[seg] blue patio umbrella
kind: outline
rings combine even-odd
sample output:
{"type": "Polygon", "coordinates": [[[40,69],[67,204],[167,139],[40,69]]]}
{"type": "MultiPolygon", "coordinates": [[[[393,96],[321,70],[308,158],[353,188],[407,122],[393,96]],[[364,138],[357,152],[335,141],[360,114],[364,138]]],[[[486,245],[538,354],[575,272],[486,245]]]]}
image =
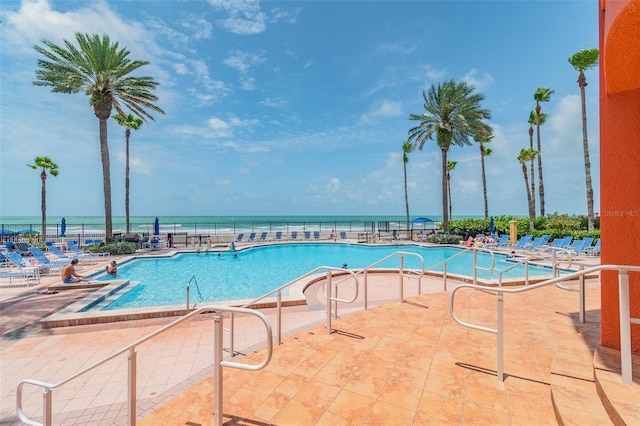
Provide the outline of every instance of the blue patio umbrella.
{"type": "Polygon", "coordinates": [[[60,233],[60,237],[65,237],[66,229],[66,219],[63,217],[61,221],[60,233]]]}
{"type": "Polygon", "coordinates": [[[160,235],[160,229],[159,220],[156,216],[154,224],[154,235],[160,235]]]}
{"type": "Polygon", "coordinates": [[[492,216],[490,217],[489,226],[489,231],[492,235],[494,232],[494,217],[492,216]]]}
{"type": "Polygon", "coordinates": [[[8,229],[1,229],[0,231],[0,235],[12,235],[16,234],[16,232],[8,229]]]}
{"type": "Polygon", "coordinates": [[[38,234],[39,232],[35,230],[31,229],[23,229],[16,232],[19,234],[38,234]]]}
{"type": "Polygon", "coordinates": [[[432,222],[434,221],[430,219],[425,217],[418,217],[411,222],[416,223],[425,223],[432,222]]]}

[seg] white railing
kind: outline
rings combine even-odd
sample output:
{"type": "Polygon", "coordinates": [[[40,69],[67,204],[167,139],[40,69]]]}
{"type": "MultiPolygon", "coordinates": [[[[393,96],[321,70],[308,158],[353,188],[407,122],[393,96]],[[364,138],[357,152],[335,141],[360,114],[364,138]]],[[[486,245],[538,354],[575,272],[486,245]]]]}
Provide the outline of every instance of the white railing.
{"type": "MultiPolygon", "coordinates": [[[[630,317],[629,296],[629,271],[640,272],[640,266],[618,265],[599,265],[559,277],[553,278],[536,284],[515,288],[491,287],[468,284],[461,284],[454,289],[450,296],[449,310],[452,317],[456,322],[466,327],[495,334],[497,338],[497,376],[500,381],[504,381],[503,360],[503,342],[504,334],[503,307],[504,293],[512,294],[533,290],[545,286],[559,283],[563,281],[579,278],[582,287],[584,284],[583,277],[588,274],[593,274],[605,270],[618,270],[620,322],[621,362],[622,379],[623,383],[630,385],[632,381],[631,324],[640,324],[640,318],[634,318],[630,317]],[[454,305],[455,301],[455,293],[464,288],[486,291],[495,292],[497,299],[497,328],[491,328],[462,321],[455,313],[454,305]]],[[[582,319],[584,318],[585,292],[582,288],[579,301],[582,319]]]]}
{"type": "Polygon", "coordinates": [[[222,378],[222,367],[229,367],[254,371],[264,368],[270,361],[273,347],[271,326],[269,321],[263,313],[249,309],[213,305],[201,307],[140,339],[77,373],[59,382],[53,384],[31,379],[22,380],[17,387],[16,398],[16,408],[18,419],[26,425],[41,426],[51,426],[53,422],[53,390],[60,387],[69,382],[100,366],[110,360],[128,352],[128,381],[127,404],[128,425],[132,426],[136,424],[136,406],[137,358],[136,347],[196,315],[206,312],[214,312],[214,318],[214,426],[222,426],[222,395],[223,391],[222,378]],[[224,312],[248,314],[258,317],[265,324],[267,348],[265,358],[260,364],[244,364],[223,360],[223,327],[222,316],[224,312]],[[24,385],[33,385],[43,388],[43,422],[39,423],[27,417],[22,408],[22,393],[24,385]]]}

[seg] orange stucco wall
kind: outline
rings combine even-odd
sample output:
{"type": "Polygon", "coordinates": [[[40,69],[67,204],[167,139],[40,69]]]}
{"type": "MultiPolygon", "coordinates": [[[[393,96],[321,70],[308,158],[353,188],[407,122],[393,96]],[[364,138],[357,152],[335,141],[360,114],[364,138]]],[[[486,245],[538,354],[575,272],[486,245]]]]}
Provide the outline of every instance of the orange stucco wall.
{"type": "MultiPolygon", "coordinates": [[[[601,201],[600,206],[602,249],[601,264],[640,265],[640,0],[600,0],[600,135],[601,201]]],[[[603,345],[619,349],[619,305],[617,272],[603,272],[601,283],[601,337],[603,345]]],[[[630,283],[631,317],[640,318],[640,273],[630,273],[630,283]]],[[[640,325],[632,325],[632,351],[640,354],[640,325]]]]}

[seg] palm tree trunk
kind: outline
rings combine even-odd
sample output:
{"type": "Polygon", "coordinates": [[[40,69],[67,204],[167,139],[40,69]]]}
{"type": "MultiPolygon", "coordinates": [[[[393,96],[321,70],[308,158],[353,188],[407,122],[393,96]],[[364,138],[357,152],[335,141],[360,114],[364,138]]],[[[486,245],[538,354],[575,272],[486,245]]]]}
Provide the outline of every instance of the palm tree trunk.
{"type": "Polygon", "coordinates": [[[449,217],[452,217],[452,201],[451,194],[450,177],[450,173],[447,173],[447,185],[448,193],[449,213],[449,217]]]}
{"type": "Polygon", "coordinates": [[[129,208],[130,196],[130,181],[129,176],[130,172],[129,153],[129,146],[130,130],[131,129],[127,128],[125,133],[126,139],[126,144],[125,151],[126,149],[125,157],[126,155],[125,178],[125,223],[126,233],[129,234],[130,232],[130,212],[129,208]]]}
{"type": "Polygon", "coordinates": [[[537,138],[537,149],[538,153],[537,158],[539,181],[540,207],[541,216],[545,216],[545,211],[544,188],[542,169],[542,159],[541,161],[542,154],[540,136],[540,108],[539,103],[536,107],[536,116],[537,138]]]}
{"type": "Polygon", "coordinates": [[[407,238],[410,238],[410,234],[409,225],[410,221],[409,204],[408,198],[407,177],[407,169],[406,162],[403,161],[404,171],[404,185],[406,214],[407,232],[407,238]]]}
{"type": "Polygon", "coordinates": [[[487,193],[486,178],[485,171],[484,152],[484,148],[481,144],[481,164],[482,182],[483,188],[484,206],[484,210],[485,218],[488,218],[488,202],[487,193]]]}
{"type": "Polygon", "coordinates": [[[527,196],[528,204],[529,218],[529,222],[530,230],[534,230],[534,222],[535,210],[532,210],[532,196],[529,187],[528,176],[525,164],[523,163],[522,167],[525,184],[527,196]]]}
{"type": "Polygon", "coordinates": [[[113,237],[112,228],[112,216],[111,193],[110,170],[110,161],[107,134],[107,122],[108,114],[106,118],[99,118],[99,126],[100,148],[101,158],[102,162],[103,178],[104,202],[105,214],[105,237],[106,241],[111,241],[113,237]]]}
{"type": "MultiPolygon", "coordinates": [[[[536,194],[535,184],[534,161],[532,157],[530,164],[531,182],[530,180],[531,192],[531,202],[533,206],[534,211],[535,213],[536,203],[536,197],[535,192],[536,194]]],[[[529,130],[530,142],[530,148],[533,149],[533,129],[531,126],[529,130]]]]}
{"type": "Polygon", "coordinates": [[[442,193],[443,215],[443,230],[446,235],[449,230],[448,204],[447,193],[448,188],[447,181],[447,150],[442,148],[441,147],[442,159],[442,193]]]}
{"type": "Polygon", "coordinates": [[[41,223],[41,242],[46,242],[46,180],[47,176],[43,168],[41,175],[42,186],[41,184],[41,216],[42,214],[41,223]]]}
{"type": "Polygon", "coordinates": [[[588,231],[594,231],[594,206],[593,191],[590,167],[590,161],[588,141],[587,130],[586,99],[585,94],[586,78],[581,74],[578,81],[580,88],[582,111],[583,143],[585,171],[588,217],[588,231]]]}

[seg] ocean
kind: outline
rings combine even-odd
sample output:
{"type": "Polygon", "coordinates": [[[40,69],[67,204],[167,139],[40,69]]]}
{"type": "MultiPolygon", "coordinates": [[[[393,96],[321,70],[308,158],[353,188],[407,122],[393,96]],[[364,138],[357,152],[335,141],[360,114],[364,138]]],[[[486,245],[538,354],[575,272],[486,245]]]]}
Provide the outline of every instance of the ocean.
{"type": "MultiPolygon", "coordinates": [[[[406,216],[375,215],[370,216],[159,216],[160,234],[173,233],[192,235],[233,235],[242,232],[271,232],[281,231],[285,232],[306,230],[328,232],[332,229],[337,231],[360,232],[393,231],[391,230],[407,229],[406,216]]],[[[65,216],[66,234],[93,235],[104,235],[104,216],[65,216]]],[[[41,232],[41,220],[40,216],[0,216],[0,233],[18,232],[25,233],[29,230],[41,232]]],[[[132,233],[152,233],[156,216],[132,216],[130,220],[132,233]]],[[[62,218],[58,216],[47,217],[47,235],[60,235],[62,218]]],[[[417,229],[433,229],[442,220],[441,216],[430,215],[426,217],[431,221],[420,223],[411,223],[410,227],[417,229]]],[[[125,233],[125,216],[113,216],[113,233],[125,233]]],[[[420,216],[411,215],[411,221],[420,216]]],[[[453,219],[464,219],[470,216],[458,217],[453,219]]]]}

